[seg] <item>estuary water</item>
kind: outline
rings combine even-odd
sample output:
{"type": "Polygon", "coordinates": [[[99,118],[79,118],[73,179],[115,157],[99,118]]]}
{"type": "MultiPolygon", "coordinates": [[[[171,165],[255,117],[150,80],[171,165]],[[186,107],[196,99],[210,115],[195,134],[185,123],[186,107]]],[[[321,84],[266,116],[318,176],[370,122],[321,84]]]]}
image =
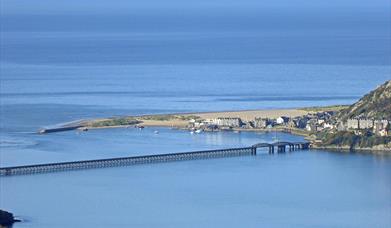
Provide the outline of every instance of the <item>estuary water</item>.
{"type": "MultiPolygon", "coordinates": [[[[148,154],[246,146],[261,142],[272,142],[275,134],[242,132],[222,132],[191,135],[186,131],[165,128],[92,130],[81,134],[74,131],[43,135],[35,134],[39,128],[80,119],[138,114],[284,108],[342,104],[351,104],[384,81],[391,79],[390,32],[389,12],[334,11],[331,18],[328,14],[258,11],[224,14],[207,12],[182,14],[178,12],[131,13],[124,15],[25,15],[1,14],[0,166],[6,166],[148,154]]],[[[13,227],[254,227],[391,227],[391,156],[321,151],[303,151],[270,156],[261,151],[258,156],[181,162],[28,176],[5,177],[0,179],[0,208],[11,211],[26,221],[13,227]]],[[[300,137],[284,134],[277,134],[279,139],[293,141],[304,140],[300,137]]]]}

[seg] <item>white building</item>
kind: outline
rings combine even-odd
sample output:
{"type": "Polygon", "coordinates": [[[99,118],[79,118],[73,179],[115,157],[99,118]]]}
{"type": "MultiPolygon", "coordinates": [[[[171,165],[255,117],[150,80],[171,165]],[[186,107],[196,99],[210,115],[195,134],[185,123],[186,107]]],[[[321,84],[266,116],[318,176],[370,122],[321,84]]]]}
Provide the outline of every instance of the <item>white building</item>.
{"type": "Polygon", "coordinates": [[[370,119],[360,119],[359,122],[359,128],[362,129],[372,129],[374,126],[374,120],[370,119]]]}
{"type": "Polygon", "coordinates": [[[283,124],[288,122],[290,118],[289,117],[281,116],[282,117],[279,117],[276,119],[276,123],[279,124],[283,124]]]}
{"type": "Polygon", "coordinates": [[[378,132],[378,135],[381,136],[388,136],[388,132],[387,129],[384,128],[378,132]]]}
{"type": "Polygon", "coordinates": [[[334,127],[335,126],[329,123],[326,123],[326,121],[323,125],[324,128],[327,129],[333,129],[334,127]]]}
{"type": "Polygon", "coordinates": [[[323,119],[318,119],[318,121],[317,121],[320,126],[322,124],[325,123],[325,120],[323,119]]]}
{"type": "Polygon", "coordinates": [[[241,127],[243,123],[242,122],[240,118],[221,117],[220,117],[213,120],[213,123],[219,126],[228,127],[241,127]]]}
{"type": "Polygon", "coordinates": [[[350,129],[359,129],[359,120],[357,119],[348,119],[347,122],[347,128],[350,129]]]}
{"type": "Polygon", "coordinates": [[[308,123],[307,122],[306,129],[308,131],[316,131],[317,129],[317,128],[316,124],[308,123]]]}

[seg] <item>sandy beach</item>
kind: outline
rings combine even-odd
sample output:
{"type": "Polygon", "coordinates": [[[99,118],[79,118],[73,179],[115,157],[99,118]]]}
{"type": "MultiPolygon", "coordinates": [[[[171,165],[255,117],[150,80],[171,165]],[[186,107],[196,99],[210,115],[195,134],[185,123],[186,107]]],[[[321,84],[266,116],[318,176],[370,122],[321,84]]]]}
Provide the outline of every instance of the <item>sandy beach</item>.
{"type": "MultiPolygon", "coordinates": [[[[293,117],[305,115],[311,112],[311,110],[297,109],[277,109],[273,110],[252,110],[234,111],[230,111],[190,113],[161,114],[148,115],[136,116],[131,116],[121,117],[121,119],[130,119],[140,121],[140,125],[147,127],[166,127],[183,128],[187,126],[190,119],[195,118],[206,119],[214,119],[220,117],[236,117],[240,118],[245,121],[253,120],[256,118],[269,118],[274,119],[283,116],[293,117]]],[[[82,124],[91,129],[96,128],[128,127],[135,124],[126,125],[128,124],[119,124],[111,123],[106,126],[96,126],[105,121],[115,120],[115,118],[106,118],[104,119],[97,119],[88,121],[82,124]]]]}
{"type": "Polygon", "coordinates": [[[253,120],[260,117],[263,118],[273,118],[271,119],[277,118],[281,116],[293,117],[305,115],[309,113],[309,111],[302,110],[298,109],[277,109],[273,110],[259,110],[237,111],[218,112],[200,113],[195,113],[190,115],[195,115],[200,117],[204,119],[212,119],[220,117],[236,117],[241,118],[241,119],[246,121],[253,120]]]}

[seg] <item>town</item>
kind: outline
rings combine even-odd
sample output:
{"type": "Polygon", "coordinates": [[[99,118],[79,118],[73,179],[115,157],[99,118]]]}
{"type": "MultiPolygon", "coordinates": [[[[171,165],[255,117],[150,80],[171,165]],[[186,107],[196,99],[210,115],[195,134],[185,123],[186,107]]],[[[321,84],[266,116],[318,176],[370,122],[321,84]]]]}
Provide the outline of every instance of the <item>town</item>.
{"type": "Polygon", "coordinates": [[[238,117],[220,117],[213,119],[190,119],[188,127],[192,133],[198,133],[202,131],[238,130],[281,130],[287,131],[296,130],[308,135],[314,133],[325,131],[329,131],[333,133],[340,131],[347,131],[354,132],[355,135],[366,135],[387,136],[391,135],[391,121],[383,119],[373,119],[359,118],[347,119],[346,121],[338,120],[336,111],[325,111],[321,112],[316,112],[301,116],[291,118],[286,116],[281,116],[275,119],[258,117],[249,121],[244,120],[238,117]]]}

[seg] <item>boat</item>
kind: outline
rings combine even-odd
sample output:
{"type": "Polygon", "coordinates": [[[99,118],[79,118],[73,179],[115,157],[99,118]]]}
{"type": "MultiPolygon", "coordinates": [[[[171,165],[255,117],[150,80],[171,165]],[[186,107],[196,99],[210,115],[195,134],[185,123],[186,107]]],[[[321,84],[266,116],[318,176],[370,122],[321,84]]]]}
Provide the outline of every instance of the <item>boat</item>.
{"type": "Polygon", "coordinates": [[[198,134],[202,132],[202,130],[200,129],[199,129],[194,132],[198,134]]]}
{"type": "Polygon", "coordinates": [[[159,131],[155,130],[157,131],[154,131],[155,134],[159,134],[159,131]]]}

